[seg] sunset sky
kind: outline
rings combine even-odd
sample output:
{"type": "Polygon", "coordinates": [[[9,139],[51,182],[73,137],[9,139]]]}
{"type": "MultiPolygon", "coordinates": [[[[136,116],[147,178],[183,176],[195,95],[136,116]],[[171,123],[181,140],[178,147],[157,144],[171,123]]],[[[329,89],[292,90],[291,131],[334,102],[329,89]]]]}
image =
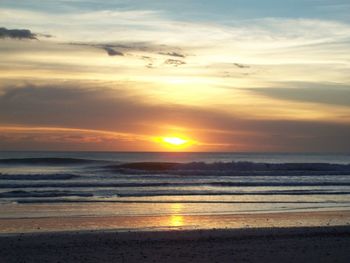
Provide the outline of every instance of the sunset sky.
{"type": "Polygon", "coordinates": [[[90,150],[113,151],[165,151],[169,150],[198,151],[350,152],[350,0],[219,0],[215,1],[195,0],[162,1],[112,0],[28,0],[24,1],[0,0],[0,150],[90,150]],[[164,139],[174,137],[186,141],[183,147],[168,145],[164,139]]]}

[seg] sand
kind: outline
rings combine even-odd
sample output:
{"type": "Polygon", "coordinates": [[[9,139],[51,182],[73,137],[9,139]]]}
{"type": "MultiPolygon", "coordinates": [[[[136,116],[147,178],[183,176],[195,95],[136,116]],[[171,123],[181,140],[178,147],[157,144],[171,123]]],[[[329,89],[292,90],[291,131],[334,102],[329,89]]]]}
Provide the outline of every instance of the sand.
{"type": "Polygon", "coordinates": [[[264,228],[213,230],[169,231],[146,232],[84,231],[70,232],[13,234],[0,236],[0,262],[8,263],[15,262],[63,262],[67,263],[72,262],[180,262],[266,262],[306,262],[310,263],[315,262],[350,262],[350,226],[338,226],[336,227],[278,228],[264,228]]]}

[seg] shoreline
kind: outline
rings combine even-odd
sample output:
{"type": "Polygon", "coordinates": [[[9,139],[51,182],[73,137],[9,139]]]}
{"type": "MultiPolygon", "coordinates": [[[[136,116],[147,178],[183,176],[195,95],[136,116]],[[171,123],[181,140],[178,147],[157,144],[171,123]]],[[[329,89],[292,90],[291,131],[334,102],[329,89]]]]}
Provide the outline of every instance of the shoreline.
{"type": "Polygon", "coordinates": [[[115,262],[240,262],[306,262],[310,263],[317,262],[348,262],[350,254],[350,226],[311,227],[277,228],[220,229],[198,230],[158,231],[134,232],[96,231],[82,231],[51,233],[37,233],[15,234],[8,236],[0,236],[0,261],[11,263],[12,262],[115,262]]]}

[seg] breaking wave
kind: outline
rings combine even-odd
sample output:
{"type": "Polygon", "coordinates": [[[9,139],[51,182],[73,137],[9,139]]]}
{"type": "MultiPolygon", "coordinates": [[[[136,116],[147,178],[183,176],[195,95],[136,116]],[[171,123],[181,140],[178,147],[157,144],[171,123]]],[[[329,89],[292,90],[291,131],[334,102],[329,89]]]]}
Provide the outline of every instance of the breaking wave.
{"type": "Polygon", "coordinates": [[[232,176],[237,175],[277,175],[281,176],[300,175],[330,175],[334,174],[341,175],[350,175],[350,164],[315,163],[265,163],[245,162],[211,163],[197,162],[187,163],[153,162],[141,162],[137,163],[130,163],[114,165],[108,165],[104,167],[106,170],[122,173],[139,174],[160,173],[186,175],[216,175],[223,176],[228,175],[232,176]]]}

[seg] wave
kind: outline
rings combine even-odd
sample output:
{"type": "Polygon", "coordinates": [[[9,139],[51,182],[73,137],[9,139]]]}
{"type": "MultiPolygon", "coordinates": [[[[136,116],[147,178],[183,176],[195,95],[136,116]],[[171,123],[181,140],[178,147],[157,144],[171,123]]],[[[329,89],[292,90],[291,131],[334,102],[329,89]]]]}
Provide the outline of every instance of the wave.
{"type": "Polygon", "coordinates": [[[80,192],[60,191],[24,191],[20,190],[22,191],[12,191],[0,193],[0,198],[13,198],[34,197],[41,197],[39,198],[48,197],[73,197],[71,196],[78,197],[92,197],[93,195],[94,194],[84,192],[80,192]]]}
{"type": "Polygon", "coordinates": [[[83,159],[75,158],[12,158],[8,159],[0,159],[0,164],[7,165],[80,165],[92,163],[97,163],[106,162],[108,161],[98,160],[83,159]]]}
{"type": "Polygon", "coordinates": [[[67,180],[80,177],[80,176],[72,174],[1,174],[0,172],[0,180],[67,180]]]}
{"type": "MultiPolygon", "coordinates": [[[[9,188],[131,188],[154,187],[198,187],[202,186],[225,187],[289,187],[318,186],[322,187],[329,186],[350,186],[350,182],[224,182],[220,181],[221,182],[156,182],[124,183],[116,183],[76,182],[67,182],[53,183],[49,182],[41,183],[4,183],[0,184],[0,189],[9,188]]],[[[62,178],[57,178],[58,180],[62,178]]]]}
{"type": "Polygon", "coordinates": [[[277,175],[281,176],[298,175],[330,175],[334,174],[339,175],[350,175],[350,164],[315,163],[266,163],[244,162],[229,162],[207,163],[201,162],[183,163],[161,162],[138,162],[134,163],[129,163],[114,165],[109,165],[105,166],[103,168],[113,172],[136,174],[161,173],[185,175],[218,175],[222,176],[231,175],[277,175]]]}

